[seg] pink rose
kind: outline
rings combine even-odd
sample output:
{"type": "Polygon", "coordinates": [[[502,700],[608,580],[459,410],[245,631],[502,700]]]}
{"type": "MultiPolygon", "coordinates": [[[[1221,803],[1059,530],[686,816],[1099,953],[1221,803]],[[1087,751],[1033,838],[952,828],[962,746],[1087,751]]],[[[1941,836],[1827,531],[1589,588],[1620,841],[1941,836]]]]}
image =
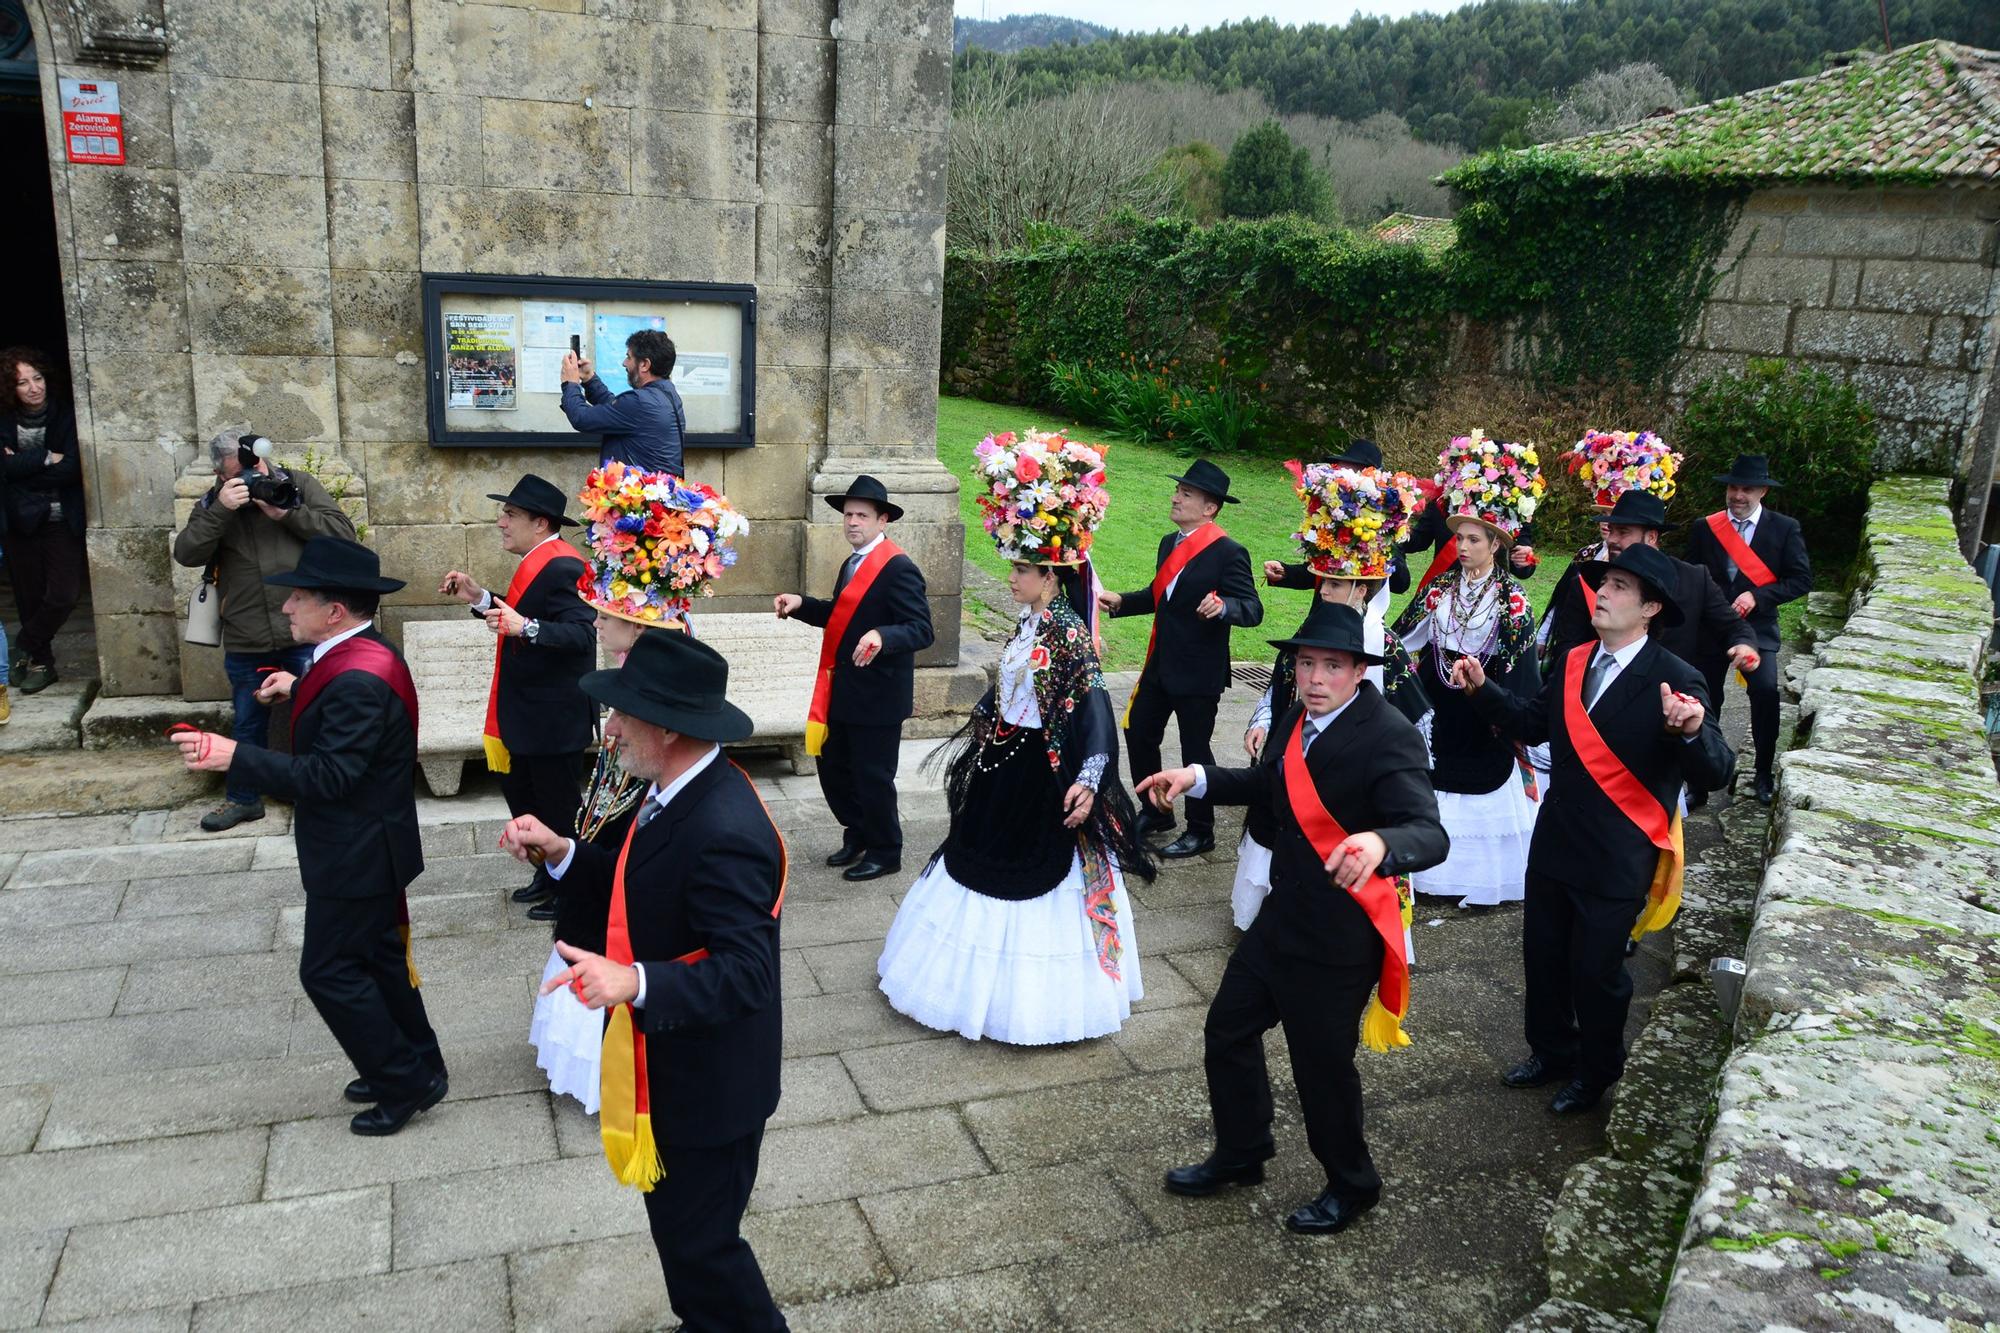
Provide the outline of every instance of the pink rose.
{"type": "Polygon", "coordinates": [[[1032,456],[1022,455],[1017,460],[1015,475],[1020,482],[1031,483],[1039,479],[1042,471],[1040,465],[1032,456]]]}

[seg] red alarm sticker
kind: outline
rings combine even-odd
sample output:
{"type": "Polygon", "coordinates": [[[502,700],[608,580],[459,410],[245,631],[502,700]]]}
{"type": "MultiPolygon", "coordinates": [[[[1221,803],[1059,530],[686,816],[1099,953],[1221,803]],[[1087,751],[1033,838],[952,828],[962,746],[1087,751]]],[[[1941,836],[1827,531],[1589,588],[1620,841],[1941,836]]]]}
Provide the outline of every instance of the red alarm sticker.
{"type": "Polygon", "coordinates": [[[78,164],[124,165],[126,158],[117,82],[59,78],[62,128],[68,162],[78,164]]]}

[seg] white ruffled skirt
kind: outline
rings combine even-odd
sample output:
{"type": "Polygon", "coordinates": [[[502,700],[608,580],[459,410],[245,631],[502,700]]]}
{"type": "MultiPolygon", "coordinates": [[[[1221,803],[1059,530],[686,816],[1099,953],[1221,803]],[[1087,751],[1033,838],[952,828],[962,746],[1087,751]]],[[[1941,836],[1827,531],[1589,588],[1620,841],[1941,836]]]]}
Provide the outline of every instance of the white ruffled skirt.
{"type": "Polygon", "coordinates": [[[1080,1041],[1117,1031],[1143,993],[1133,919],[1121,872],[1113,866],[1113,907],[1122,948],[1116,979],[1099,966],[1091,924],[1084,911],[1084,875],[1080,856],[1058,887],[1036,898],[1016,901],[987,897],[955,882],[939,856],[908,890],[892,923],[878,965],[880,988],[896,1010],[931,1028],[1018,1045],[1044,1045],[1080,1041]]]}
{"type": "Polygon", "coordinates": [[[1527,797],[1516,768],[1495,791],[1479,794],[1436,792],[1441,819],[1451,843],[1447,860],[1432,869],[1413,874],[1412,886],[1416,893],[1460,897],[1459,907],[1489,906],[1523,899],[1526,863],[1539,804],[1527,797]]]}
{"type": "MultiPolygon", "coordinates": [[[[536,999],[529,1037],[537,1052],[537,1065],[548,1073],[551,1092],[576,1098],[588,1113],[594,1114],[599,1110],[601,1061],[604,1027],[604,1012],[589,1009],[566,986],[536,999]]],[[[553,948],[541,979],[544,983],[568,966],[553,948]]]]}

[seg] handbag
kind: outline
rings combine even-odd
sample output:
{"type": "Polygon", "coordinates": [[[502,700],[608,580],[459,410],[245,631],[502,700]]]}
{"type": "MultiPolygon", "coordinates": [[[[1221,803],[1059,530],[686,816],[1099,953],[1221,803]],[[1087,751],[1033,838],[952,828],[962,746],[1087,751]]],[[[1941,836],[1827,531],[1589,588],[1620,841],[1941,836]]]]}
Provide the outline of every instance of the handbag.
{"type": "Polygon", "coordinates": [[[184,641],[192,645],[216,647],[222,643],[221,594],[215,580],[215,567],[211,565],[203,569],[201,581],[191,593],[188,602],[184,641]]]}

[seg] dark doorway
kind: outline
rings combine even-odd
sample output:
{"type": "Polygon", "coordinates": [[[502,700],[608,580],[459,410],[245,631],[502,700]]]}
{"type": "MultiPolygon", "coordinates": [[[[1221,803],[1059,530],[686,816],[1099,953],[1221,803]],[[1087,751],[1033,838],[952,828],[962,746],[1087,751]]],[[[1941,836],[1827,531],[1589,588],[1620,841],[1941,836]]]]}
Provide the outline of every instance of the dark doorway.
{"type": "Polygon", "coordinates": [[[42,105],[34,40],[21,0],[0,0],[0,181],[6,182],[9,204],[0,208],[0,252],[10,257],[11,297],[0,309],[0,345],[24,345],[40,348],[61,372],[67,369],[68,347],[48,154],[48,121],[42,105]]]}

